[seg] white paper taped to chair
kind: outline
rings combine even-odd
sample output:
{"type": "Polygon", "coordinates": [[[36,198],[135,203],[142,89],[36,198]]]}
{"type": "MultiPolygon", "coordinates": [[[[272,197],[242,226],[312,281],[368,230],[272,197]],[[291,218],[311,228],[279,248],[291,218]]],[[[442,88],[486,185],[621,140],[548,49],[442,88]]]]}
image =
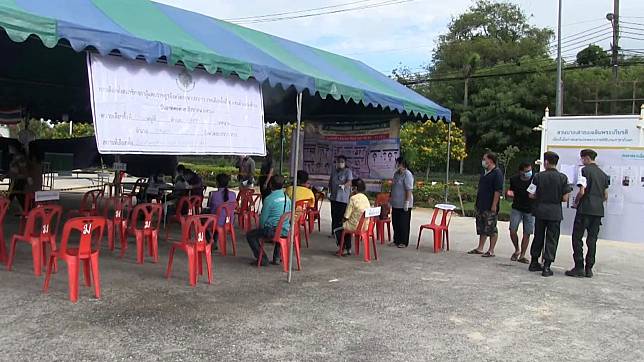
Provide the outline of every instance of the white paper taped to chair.
{"type": "Polygon", "coordinates": [[[437,204],[436,203],[435,208],[443,210],[452,211],[456,209],[456,206],[451,204],[437,204]]]}
{"type": "Polygon", "coordinates": [[[365,218],[369,218],[373,217],[380,216],[381,212],[381,207],[373,207],[365,210],[365,218]]]}
{"type": "Polygon", "coordinates": [[[60,195],[59,191],[36,191],[35,194],[35,202],[52,201],[58,200],[60,199],[60,195]]]}

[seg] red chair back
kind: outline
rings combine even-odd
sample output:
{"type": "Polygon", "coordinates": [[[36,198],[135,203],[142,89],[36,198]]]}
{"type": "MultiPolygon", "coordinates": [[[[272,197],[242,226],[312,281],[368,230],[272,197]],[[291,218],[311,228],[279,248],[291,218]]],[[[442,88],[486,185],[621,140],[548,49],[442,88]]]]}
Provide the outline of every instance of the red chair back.
{"type": "Polygon", "coordinates": [[[93,217],[78,217],[67,220],[64,226],[61,244],[59,249],[62,254],[66,254],[67,253],[70,236],[75,230],[80,234],[78,249],[78,257],[88,257],[92,250],[92,244],[95,244],[94,250],[100,249],[100,244],[102,240],[103,234],[106,224],[106,219],[101,216],[97,216],[93,217]]]}
{"type": "Polygon", "coordinates": [[[100,190],[91,190],[85,193],[82,198],[80,206],[79,211],[83,212],[90,211],[98,211],[99,199],[103,197],[104,190],[100,190]]]}
{"type": "Polygon", "coordinates": [[[4,225],[5,218],[9,207],[10,205],[10,200],[4,197],[0,197],[0,225],[4,225]]]}
{"type": "Polygon", "coordinates": [[[142,203],[136,205],[132,211],[130,221],[130,225],[133,229],[138,230],[159,230],[162,217],[162,205],[153,203],[142,203]],[[138,227],[137,221],[142,217],[143,224],[142,227],[138,227]]]}
{"type": "Polygon", "coordinates": [[[44,237],[52,235],[57,235],[60,221],[63,210],[62,206],[58,205],[40,205],[33,208],[27,215],[27,219],[24,234],[25,237],[38,236],[44,237]]]}
{"type": "Polygon", "coordinates": [[[365,231],[364,228],[364,223],[366,222],[368,223],[366,232],[367,231],[368,231],[370,236],[373,232],[374,226],[375,226],[375,222],[374,221],[375,217],[370,217],[368,218],[364,215],[367,213],[363,212],[357,226],[355,231],[360,232],[365,231]]]}
{"type": "Polygon", "coordinates": [[[283,228],[285,223],[290,221],[291,216],[291,212],[286,212],[281,216],[274,234],[273,239],[274,241],[278,241],[282,238],[283,238],[282,234],[283,228]]]}
{"type": "Polygon", "coordinates": [[[306,212],[311,206],[314,202],[313,200],[308,199],[306,200],[302,200],[296,201],[295,206],[295,211],[298,218],[296,221],[301,224],[305,222],[306,218],[306,212]]]}
{"type": "Polygon", "coordinates": [[[246,211],[250,210],[250,205],[252,201],[252,195],[254,194],[254,190],[252,189],[241,189],[237,195],[237,204],[240,211],[246,211]]]}
{"type": "Polygon", "coordinates": [[[130,196],[117,196],[113,197],[107,198],[102,199],[102,216],[107,219],[118,220],[123,220],[128,218],[129,213],[132,209],[132,200],[130,196]]]}
{"type": "Polygon", "coordinates": [[[215,213],[218,219],[222,213],[225,213],[226,217],[225,222],[225,224],[232,224],[234,219],[234,215],[235,209],[237,205],[235,202],[227,202],[225,203],[220,205],[217,209],[215,213]]]}
{"type": "Polygon", "coordinates": [[[138,179],[137,179],[132,189],[129,194],[130,197],[139,195],[147,184],[147,179],[145,178],[140,178],[138,179]]]}
{"type": "Polygon", "coordinates": [[[211,232],[214,232],[217,222],[217,216],[213,214],[204,214],[200,215],[195,215],[187,217],[186,220],[185,225],[187,225],[187,229],[184,234],[185,240],[196,244],[205,244],[209,242],[206,239],[206,232],[210,229],[211,232]]]}
{"type": "Polygon", "coordinates": [[[203,206],[203,201],[204,197],[201,195],[194,195],[189,197],[188,202],[189,207],[188,211],[188,215],[196,215],[201,214],[201,213],[203,206]]]}

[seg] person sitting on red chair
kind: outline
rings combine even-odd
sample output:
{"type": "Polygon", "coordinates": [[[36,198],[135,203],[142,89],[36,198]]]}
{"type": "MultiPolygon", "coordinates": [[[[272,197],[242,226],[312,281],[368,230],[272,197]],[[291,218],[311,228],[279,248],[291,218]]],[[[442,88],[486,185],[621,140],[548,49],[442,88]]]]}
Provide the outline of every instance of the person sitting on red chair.
{"type": "MultiPolygon", "coordinates": [[[[250,265],[257,266],[260,253],[260,239],[271,239],[274,235],[280,219],[284,213],[291,211],[291,201],[283,189],[284,181],[284,176],[276,175],[271,178],[270,183],[271,194],[264,200],[260,218],[259,229],[251,230],[247,235],[247,240],[256,260],[250,265]]],[[[273,265],[280,265],[280,246],[276,244],[273,255],[273,265]]],[[[290,228],[290,221],[283,224],[282,236],[287,236],[290,228]]],[[[262,255],[261,265],[264,266],[268,265],[268,259],[264,251],[262,255]]]]}

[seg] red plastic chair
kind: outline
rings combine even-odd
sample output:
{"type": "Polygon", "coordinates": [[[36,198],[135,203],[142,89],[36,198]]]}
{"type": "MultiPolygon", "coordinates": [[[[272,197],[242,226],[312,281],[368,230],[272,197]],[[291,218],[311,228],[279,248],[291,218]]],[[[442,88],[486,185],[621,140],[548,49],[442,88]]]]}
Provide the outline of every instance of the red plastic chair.
{"type": "Polygon", "coordinates": [[[226,216],[224,225],[221,226],[217,224],[216,228],[217,232],[218,241],[219,249],[222,255],[225,256],[227,255],[227,235],[230,235],[233,252],[233,256],[237,256],[237,249],[236,236],[233,224],[234,222],[234,211],[236,206],[236,202],[230,202],[220,205],[216,211],[217,221],[220,214],[225,213],[226,216]]]}
{"type": "Polygon", "coordinates": [[[0,263],[6,263],[7,259],[6,245],[4,233],[4,225],[7,212],[10,205],[10,200],[4,197],[0,197],[0,263]]]}
{"type": "Polygon", "coordinates": [[[321,216],[320,212],[323,202],[325,198],[324,193],[318,192],[314,192],[315,200],[312,206],[307,213],[307,217],[309,224],[309,234],[314,230],[315,221],[317,221],[318,227],[318,231],[321,232],[321,216]]]}
{"type": "Polygon", "coordinates": [[[21,211],[15,215],[19,217],[19,233],[23,233],[27,219],[28,214],[35,206],[35,192],[27,192],[23,194],[25,195],[24,200],[22,207],[22,211],[21,211]]]}
{"type": "Polygon", "coordinates": [[[173,223],[177,223],[181,225],[183,231],[186,217],[200,214],[201,212],[203,200],[203,196],[195,195],[197,196],[183,196],[179,198],[176,209],[175,214],[171,216],[167,221],[165,228],[165,237],[167,242],[169,235],[169,226],[173,223]]]}
{"type": "Polygon", "coordinates": [[[69,298],[73,303],[77,303],[78,297],[79,277],[81,262],[83,266],[85,285],[90,288],[93,278],[95,298],[100,299],[101,294],[100,283],[99,262],[98,262],[100,246],[106,224],[106,219],[100,216],[95,217],[83,217],[73,218],[67,221],[64,226],[60,249],[52,253],[47,267],[46,276],[43,288],[43,292],[47,293],[49,286],[53,267],[58,259],[66,262],[68,272],[69,298]],[[68,244],[73,230],[79,233],[79,243],[78,247],[69,248],[68,244]]]}
{"type": "Polygon", "coordinates": [[[135,182],[132,188],[128,194],[128,196],[132,197],[136,197],[138,198],[142,195],[144,190],[147,186],[147,179],[145,178],[138,178],[135,182]]]}
{"type": "MultiPolygon", "coordinates": [[[[385,227],[387,227],[387,231],[388,241],[390,242],[392,237],[391,224],[391,209],[389,206],[387,214],[385,218],[375,218],[376,226],[376,233],[382,245],[385,241],[384,235],[385,227]]],[[[375,207],[381,207],[390,205],[390,195],[387,193],[379,193],[376,197],[375,207]]]]}
{"type": "Polygon", "coordinates": [[[175,250],[179,249],[186,252],[188,259],[189,283],[193,288],[196,284],[198,275],[202,275],[203,271],[202,256],[205,256],[207,269],[208,284],[212,284],[212,242],[208,242],[206,237],[207,231],[214,232],[217,222],[217,216],[212,214],[198,215],[190,216],[185,219],[186,231],[183,235],[183,239],[179,242],[175,242],[170,246],[166,278],[170,278],[175,250]]]}
{"type": "Polygon", "coordinates": [[[301,228],[303,228],[305,237],[306,245],[307,249],[309,246],[309,237],[311,230],[310,225],[307,221],[307,212],[310,208],[314,201],[315,200],[301,200],[296,202],[295,207],[295,213],[297,216],[296,225],[299,233],[301,228]]]}
{"type": "Polygon", "coordinates": [[[431,220],[429,224],[425,224],[420,226],[417,244],[417,249],[419,249],[423,229],[429,229],[433,231],[434,245],[434,253],[436,253],[443,248],[443,239],[445,242],[446,250],[449,251],[449,226],[453,212],[453,210],[448,210],[435,208],[433,212],[431,220]],[[441,220],[440,224],[437,223],[438,215],[442,212],[441,220]]]}
{"type": "MultiPolygon", "coordinates": [[[[143,203],[135,206],[130,216],[130,221],[128,227],[128,235],[135,235],[137,248],[137,263],[143,264],[144,260],[144,247],[147,240],[148,245],[149,255],[153,257],[153,263],[158,262],[158,236],[160,228],[160,224],[162,217],[162,204],[143,203]],[[143,223],[140,228],[138,221],[142,218],[143,223]]],[[[127,248],[127,242],[121,250],[121,257],[123,257],[127,248]]]]}
{"type": "Polygon", "coordinates": [[[108,247],[110,251],[115,251],[115,246],[114,237],[116,233],[119,237],[120,244],[122,249],[126,248],[127,240],[128,218],[129,214],[132,209],[132,200],[130,196],[117,196],[103,199],[103,208],[102,215],[106,220],[108,240],[108,247]]]}
{"type": "Polygon", "coordinates": [[[339,249],[336,255],[341,256],[344,249],[345,236],[348,235],[355,239],[355,246],[356,256],[359,256],[360,252],[360,242],[362,242],[365,250],[364,253],[364,262],[371,262],[370,240],[375,259],[378,260],[377,246],[374,231],[375,223],[373,219],[376,217],[366,218],[364,212],[363,212],[358,224],[356,230],[343,230],[341,235],[339,249]],[[364,223],[369,222],[367,229],[364,231],[364,223]]]}
{"type": "Polygon", "coordinates": [[[237,207],[235,213],[238,218],[238,224],[242,230],[247,231],[251,229],[245,225],[246,216],[250,211],[251,206],[253,198],[254,190],[252,189],[241,189],[237,195],[237,207]]]}
{"type": "Polygon", "coordinates": [[[91,190],[85,193],[82,198],[79,209],[69,210],[67,213],[67,218],[79,216],[85,217],[94,216],[99,216],[99,203],[104,194],[104,190],[100,190],[91,190]]]}
{"type": "MultiPolygon", "coordinates": [[[[267,241],[271,241],[276,245],[274,246],[280,245],[281,250],[280,250],[283,269],[284,272],[288,272],[288,268],[290,253],[290,248],[289,235],[285,236],[282,236],[283,224],[290,221],[291,212],[286,212],[281,217],[272,239],[260,239],[260,253],[258,259],[258,267],[261,267],[261,263],[264,253],[264,246],[267,241]]],[[[294,238],[295,246],[294,244],[297,266],[297,271],[301,270],[300,243],[299,233],[296,228],[294,238]]]]}
{"type": "Polygon", "coordinates": [[[24,242],[30,245],[32,250],[34,273],[36,276],[40,276],[42,272],[42,265],[45,265],[47,258],[47,245],[53,253],[56,249],[56,237],[62,213],[62,206],[58,205],[39,205],[31,210],[28,214],[25,229],[22,234],[14,234],[11,241],[10,251],[8,256],[7,269],[11,272],[16,249],[16,245],[18,241],[24,242]]]}
{"type": "Polygon", "coordinates": [[[261,201],[261,194],[257,193],[254,193],[247,196],[242,202],[245,204],[242,209],[240,216],[241,221],[240,224],[241,228],[246,232],[250,231],[253,228],[252,225],[254,221],[256,227],[259,227],[259,209],[261,201]]]}

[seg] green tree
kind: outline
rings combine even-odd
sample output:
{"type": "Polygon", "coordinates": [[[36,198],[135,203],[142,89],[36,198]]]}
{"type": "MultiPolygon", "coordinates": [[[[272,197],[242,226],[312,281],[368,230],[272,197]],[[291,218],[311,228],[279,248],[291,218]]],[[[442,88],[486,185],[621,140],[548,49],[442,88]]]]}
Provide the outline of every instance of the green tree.
{"type": "MultiPolygon", "coordinates": [[[[444,167],[447,154],[448,125],[444,122],[439,122],[427,121],[422,123],[405,123],[401,128],[401,146],[402,152],[409,161],[413,170],[425,170],[429,172],[431,168],[444,167]]],[[[451,160],[462,160],[467,156],[464,137],[461,129],[452,125],[451,138],[451,160]]]]}
{"type": "Polygon", "coordinates": [[[52,130],[52,134],[51,138],[57,139],[68,138],[73,138],[81,137],[94,136],[94,128],[92,123],[72,123],[72,133],[71,137],[69,133],[70,126],[68,122],[62,122],[54,125],[52,130]]]}
{"type": "Polygon", "coordinates": [[[580,51],[576,56],[576,61],[578,65],[585,66],[602,66],[604,67],[610,65],[610,58],[605,50],[603,50],[600,46],[594,45],[589,45],[588,47],[580,51]]]}
{"type": "MultiPolygon", "coordinates": [[[[281,142],[280,133],[281,135],[280,125],[276,124],[270,124],[265,127],[265,132],[267,149],[272,152],[272,155],[275,162],[276,170],[279,166],[279,162],[281,146],[281,142]]],[[[292,123],[284,124],[284,170],[288,169],[289,161],[290,163],[291,147],[291,141],[294,129],[295,129],[296,125],[292,123]]]]}

